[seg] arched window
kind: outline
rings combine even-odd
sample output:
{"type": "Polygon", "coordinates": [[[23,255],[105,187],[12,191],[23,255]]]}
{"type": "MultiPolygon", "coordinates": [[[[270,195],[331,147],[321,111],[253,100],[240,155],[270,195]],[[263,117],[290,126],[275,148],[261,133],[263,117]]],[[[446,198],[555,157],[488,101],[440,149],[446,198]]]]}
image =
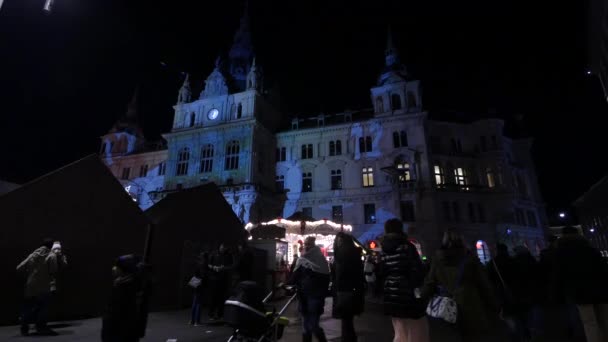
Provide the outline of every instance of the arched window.
{"type": "Polygon", "coordinates": [[[381,96],[378,96],[375,101],[376,101],[376,109],[378,113],[380,113],[384,112],[384,104],[383,100],[381,96]]]}
{"type": "Polygon", "coordinates": [[[330,141],[329,144],[329,154],[330,156],[334,156],[335,154],[335,143],[334,141],[330,141]]]}
{"type": "Polygon", "coordinates": [[[408,102],[408,106],[409,108],[413,108],[417,107],[417,103],[415,94],[413,93],[415,92],[408,92],[407,95],[408,102]]]}
{"type": "Polygon", "coordinates": [[[399,94],[392,94],[391,97],[391,102],[392,110],[398,110],[402,108],[401,102],[401,98],[399,94]]]}
{"type": "Polygon", "coordinates": [[[237,107],[237,109],[236,118],[238,119],[242,118],[242,105],[240,102],[237,107]]]}
{"type": "Polygon", "coordinates": [[[234,170],[238,169],[239,161],[240,146],[238,141],[234,140],[228,143],[226,147],[225,166],[225,170],[234,170]]]}
{"type": "Polygon", "coordinates": [[[204,145],[201,149],[201,154],[200,173],[206,173],[211,172],[213,168],[214,146],[211,144],[206,144],[208,145],[204,145]]]}
{"type": "Polygon", "coordinates": [[[335,149],[336,155],[341,155],[341,140],[337,140],[335,144],[335,149]]]}
{"type": "Polygon", "coordinates": [[[191,114],[190,112],[189,121],[189,127],[193,127],[195,123],[195,114],[193,111],[191,114]]]}
{"type": "Polygon", "coordinates": [[[190,149],[187,147],[183,147],[185,148],[180,149],[178,153],[178,158],[176,172],[176,176],[185,175],[188,173],[188,167],[190,156],[190,149]]]}
{"type": "Polygon", "coordinates": [[[476,248],[478,257],[481,263],[486,264],[490,261],[491,257],[489,249],[487,245],[484,241],[480,240],[476,242],[476,248]]]}

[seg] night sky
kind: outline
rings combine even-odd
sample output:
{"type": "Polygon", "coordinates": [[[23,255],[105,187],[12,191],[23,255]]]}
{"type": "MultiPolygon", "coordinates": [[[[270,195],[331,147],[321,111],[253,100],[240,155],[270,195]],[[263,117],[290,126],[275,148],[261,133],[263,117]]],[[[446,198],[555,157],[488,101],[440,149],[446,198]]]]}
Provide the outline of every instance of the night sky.
{"type": "MultiPolygon", "coordinates": [[[[512,134],[535,136],[534,155],[543,195],[551,210],[563,209],[608,171],[608,163],[601,148],[606,147],[603,124],[608,113],[598,80],[586,74],[585,10],[583,1],[568,2],[572,8],[558,2],[505,1],[439,2],[425,1],[260,1],[249,1],[256,59],[264,69],[267,83],[279,87],[285,118],[371,106],[369,93],[383,65],[387,27],[391,25],[395,42],[410,73],[423,83],[423,104],[431,116],[461,120],[491,115],[506,119],[512,134]]],[[[23,183],[98,150],[100,138],[123,113],[137,85],[140,89],[139,115],[147,138],[154,139],[171,128],[174,104],[184,71],[192,74],[194,97],[198,95],[218,53],[226,56],[245,4],[241,1],[165,1],[163,5],[148,1],[90,0],[56,0],[52,15],[42,13],[44,0],[5,0],[0,15],[0,131],[2,157],[0,178],[23,183]]]]}

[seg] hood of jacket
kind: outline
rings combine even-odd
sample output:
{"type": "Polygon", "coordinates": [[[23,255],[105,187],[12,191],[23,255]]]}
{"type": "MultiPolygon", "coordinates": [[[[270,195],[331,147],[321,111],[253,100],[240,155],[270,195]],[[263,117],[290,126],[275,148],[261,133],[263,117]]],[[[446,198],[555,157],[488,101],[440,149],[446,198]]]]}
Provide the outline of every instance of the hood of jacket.
{"type": "Polygon", "coordinates": [[[389,233],[384,236],[382,240],[382,251],[388,254],[394,254],[398,248],[406,244],[410,245],[406,234],[399,234],[389,233]]]}
{"type": "Polygon", "coordinates": [[[295,269],[297,269],[300,267],[306,268],[318,273],[329,275],[330,271],[329,266],[327,261],[318,246],[314,246],[300,257],[297,261],[295,269]]]}

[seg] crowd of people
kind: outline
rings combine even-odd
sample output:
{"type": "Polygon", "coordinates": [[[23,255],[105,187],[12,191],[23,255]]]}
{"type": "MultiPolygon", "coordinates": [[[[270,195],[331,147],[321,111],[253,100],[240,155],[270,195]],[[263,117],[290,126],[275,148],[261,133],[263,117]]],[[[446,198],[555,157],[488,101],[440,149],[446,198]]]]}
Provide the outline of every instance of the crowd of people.
{"type": "MultiPolygon", "coordinates": [[[[342,342],[358,341],[353,317],[363,313],[366,291],[371,298],[382,298],[384,314],[390,318],[394,331],[394,342],[430,342],[430,319],[434,329],[445,330],[444,336],[453,336],[455,341],[532,341],[562,334],[571,341],[608,341],[608,265],[599,252],[573,227],[564,227],[561,237],[551,237],[547,248],[536,259],[525,246],[516,246],[510,252],[506,245],[498,243],[493,257],[485,266],[481,263],[475,251],[468,249],[462,237],[454,231],[445,231],[441,247],[427,264],[423,262],[416,248],[409,240],[399,219],[391,219],[385,222],[381,253],[364,253],[351,235],[341,232],[335,236],[333,258],[329,263],[312,235],[306,238],[300,255],[289,268],[289,277],[286,282],[297,287],[298,309],[302,318],[302,341],[328,341],[319,321],[324,311],[326,298],[332,296],[332,316],[341,320],[342,342]]],[[[225,301],[237,283],[254,279],[254,252],[242,241],[233,254],[223,243],[214,253],[202,252],[189,285],[194,291],[190,325],[201,325],[201,307],[208,302],[209,321],[221,320],[225,301]]],[[[114,277],[110,299],[103,318],[102,341],[136,341],[144,335],[146,325],[142,307],[147,286],[140,259],[131,254],[116,259],[112,270],[114,277]]],[[[38,335],[55,335],[47,325],[46,313],[51,299],[58,286],[57,277],[68,264],[60,242],[47,238],[41,245],[16,267],[24,274],[25,282],[24,301],[20,317],[22,334],[27,336],[33,323],[38,335]]]]}

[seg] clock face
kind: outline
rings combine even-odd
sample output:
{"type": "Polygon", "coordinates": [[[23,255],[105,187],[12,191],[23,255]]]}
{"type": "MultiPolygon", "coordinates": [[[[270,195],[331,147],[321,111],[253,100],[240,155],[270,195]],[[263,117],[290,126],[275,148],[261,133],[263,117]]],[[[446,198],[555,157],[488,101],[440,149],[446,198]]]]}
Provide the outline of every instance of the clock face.
{"type": "Polygon", "coordinates": [[[215,108],[212,108],[208,113],[208,119],[213,120],[215,120],[219,115],[219,110],[215,108]]]}

